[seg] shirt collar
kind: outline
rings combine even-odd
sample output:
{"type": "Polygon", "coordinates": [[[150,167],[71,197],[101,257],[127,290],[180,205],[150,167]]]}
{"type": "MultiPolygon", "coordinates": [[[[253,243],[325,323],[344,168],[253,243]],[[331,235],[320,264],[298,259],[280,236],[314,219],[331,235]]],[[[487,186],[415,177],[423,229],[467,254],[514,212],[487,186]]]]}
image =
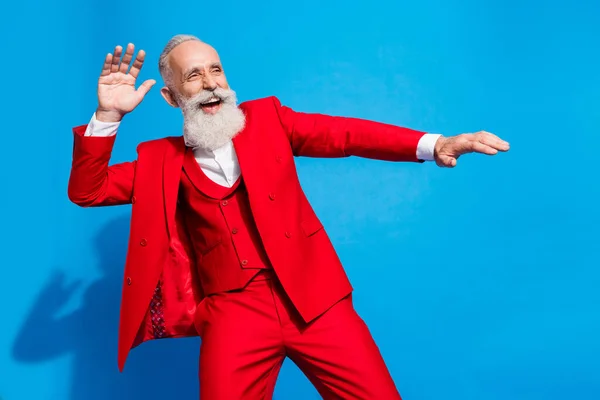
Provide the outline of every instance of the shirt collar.
{"type": "Polygon", "coordinates": [[[229,153],[233,145],[232,141],[228,141],[225,145],[213,150],[206,149],[201,147],[197,147],[193,148],[193,153],[196,158],[214,158],[220,155],[229,153]]]}

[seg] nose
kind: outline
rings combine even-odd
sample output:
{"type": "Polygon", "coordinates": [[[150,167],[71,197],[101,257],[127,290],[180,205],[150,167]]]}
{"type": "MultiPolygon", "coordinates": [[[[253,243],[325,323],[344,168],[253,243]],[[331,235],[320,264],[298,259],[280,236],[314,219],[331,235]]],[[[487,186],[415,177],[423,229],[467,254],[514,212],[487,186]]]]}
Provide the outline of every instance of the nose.
{"type": "Polygon", "coordinates": [[[207,90],[212,90],[216,89],[217,85],[216,82],[213,77],[209,74],[208,73],[203,82],[203,88],[207,90]]]}

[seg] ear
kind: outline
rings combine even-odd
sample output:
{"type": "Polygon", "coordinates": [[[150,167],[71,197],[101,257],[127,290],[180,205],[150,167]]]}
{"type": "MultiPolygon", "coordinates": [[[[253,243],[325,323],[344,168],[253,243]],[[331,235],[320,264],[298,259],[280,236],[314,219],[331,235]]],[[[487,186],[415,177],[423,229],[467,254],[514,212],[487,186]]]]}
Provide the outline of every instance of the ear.
{"type": "Polygon", "coordinates": [[[173,107],[178,108],[179,106],[172,92],[169,88],[165,86],[166,87],[161,88],[161,89],[160,93],[167,103],[173,107]]]}

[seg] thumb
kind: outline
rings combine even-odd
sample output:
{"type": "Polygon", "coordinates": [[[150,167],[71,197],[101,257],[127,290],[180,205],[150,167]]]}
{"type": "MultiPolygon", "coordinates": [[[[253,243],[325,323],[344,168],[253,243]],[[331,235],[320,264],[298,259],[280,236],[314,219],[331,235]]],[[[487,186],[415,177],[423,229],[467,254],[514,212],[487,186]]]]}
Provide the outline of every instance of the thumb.
{"type": "Polygon", "coordinates": [[[143,82],[140,86],[137,90],[137,91],[141,97],[145,96],[149,91],[156,83],[156,81],[152,79],[150,79],[143,82]]]}
{"type": "Polygon", "coordinates": [[[440,166],[447,167],[451,168],[456,166],[457,162],[456,158],[446,155],[440,155],[438,161],[439,159],[439,162],[440,166]]]}

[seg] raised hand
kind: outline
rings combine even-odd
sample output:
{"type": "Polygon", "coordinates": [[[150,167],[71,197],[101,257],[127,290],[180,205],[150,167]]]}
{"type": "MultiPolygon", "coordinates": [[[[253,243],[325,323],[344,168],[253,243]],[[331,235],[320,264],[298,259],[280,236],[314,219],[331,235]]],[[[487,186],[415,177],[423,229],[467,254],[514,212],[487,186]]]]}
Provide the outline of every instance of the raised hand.
{"type": "Polygon", "coordinates": [[[456,166],[458,158],[462,155],[475,152],[490,155],[495,155],[500,151],[504,152],[509,150],[509,143],[488,132],[480,131],[480,132],[469,134],[463,134],[451,137],[441,137],[436,141],[434,156],[437,165],[441,167],[447,167],[451,168],[456,166]]]}
{"type": "Polygon", "coordinates": [[[135,88],[136,80],[144,62],[145,54],[144,50],[139,51],[130,69],[128,68],[133,59],[134,49],[134,45],[129,43],[124,54],[121,46],[116,46],[114,54],[109,53],[106,57],[98,83],[98,108],[96,111],[96,118],[101,121],[110,122],[116,122],[121,120],[124,115],[132,111],[140,104],[144,97],[156,82],[152,79],[147,80],[137,89],[135,88]]]}

